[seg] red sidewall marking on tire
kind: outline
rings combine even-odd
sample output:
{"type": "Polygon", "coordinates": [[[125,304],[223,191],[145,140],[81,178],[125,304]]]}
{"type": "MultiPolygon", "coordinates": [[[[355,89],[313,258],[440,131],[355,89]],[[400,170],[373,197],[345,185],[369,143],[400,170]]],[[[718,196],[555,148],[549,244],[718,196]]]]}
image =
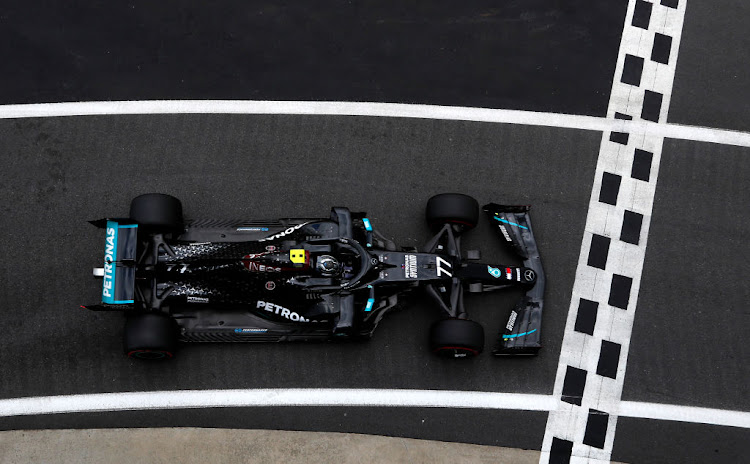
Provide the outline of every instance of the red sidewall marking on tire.
{"type": "Polygon", "coordinates": [[[448,350],[457,350],[466,351],[470,352],[475,356],[479,355],[480,352],[476,350],[470,348],[464,347],[456,347],[450,346],[448,347],[440,347],[433,350],[434,353],[437,353],[441,351],[448,350]]]}

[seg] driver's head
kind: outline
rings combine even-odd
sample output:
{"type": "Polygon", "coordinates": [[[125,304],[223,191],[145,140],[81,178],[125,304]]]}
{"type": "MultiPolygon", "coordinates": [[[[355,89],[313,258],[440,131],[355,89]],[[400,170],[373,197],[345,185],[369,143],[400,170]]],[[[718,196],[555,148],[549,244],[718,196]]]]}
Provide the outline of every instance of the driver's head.
{"type": "Polygon", "coordinates": [[[331,276],[339,274],[341,270],[341,266],[338,260],[334,257],[330,255],[322,255],[317,257],[316,264],[316,270],[325,276],[331,276]]]}

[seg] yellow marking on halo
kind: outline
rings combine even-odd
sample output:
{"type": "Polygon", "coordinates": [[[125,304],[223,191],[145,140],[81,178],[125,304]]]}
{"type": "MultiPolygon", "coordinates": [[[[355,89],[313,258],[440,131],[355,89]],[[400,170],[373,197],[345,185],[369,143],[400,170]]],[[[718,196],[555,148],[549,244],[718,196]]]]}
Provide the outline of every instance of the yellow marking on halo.
{"type": "Polygon", "coordinates": [[[293,249],[289,251],[290,255],[290,259],[292,263],[299,264],[304,264],[306,260],[306,250],[302,249],[293,249]]]}

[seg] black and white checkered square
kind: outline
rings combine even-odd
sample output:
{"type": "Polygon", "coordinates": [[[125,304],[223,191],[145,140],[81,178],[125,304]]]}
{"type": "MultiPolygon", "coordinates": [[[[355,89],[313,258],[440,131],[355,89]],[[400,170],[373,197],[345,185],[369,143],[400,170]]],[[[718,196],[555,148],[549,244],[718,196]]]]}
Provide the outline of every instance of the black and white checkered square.
{"type": "Polygon", "coordinates": [[[555,384],[555,393],[559,399],[558,408],[550,413],[543,443],[541,462],[604,462],[610,459],[616,421],[646,247],[663,139],[642,129],[648,125],[665,123],[674,77],[676,58],[684,18],[685,0],[630,0],[607,115],[618,129],[603,133],[581,251],[555,384]]]}

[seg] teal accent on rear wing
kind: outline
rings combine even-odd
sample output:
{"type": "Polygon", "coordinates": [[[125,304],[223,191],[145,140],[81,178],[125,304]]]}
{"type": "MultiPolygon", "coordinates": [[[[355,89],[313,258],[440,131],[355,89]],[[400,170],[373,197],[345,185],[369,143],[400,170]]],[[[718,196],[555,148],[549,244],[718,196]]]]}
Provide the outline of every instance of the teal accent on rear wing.
{"type": "Polygon", "coordinates": [[[102,289],[102,304],[129,304],[134,303],[135,267],[135,259],[137,243],[137,224],[121,224],[113,220],[108,220],[105,229],[106,234],[105,243],[104,270],[102,289]]]}

